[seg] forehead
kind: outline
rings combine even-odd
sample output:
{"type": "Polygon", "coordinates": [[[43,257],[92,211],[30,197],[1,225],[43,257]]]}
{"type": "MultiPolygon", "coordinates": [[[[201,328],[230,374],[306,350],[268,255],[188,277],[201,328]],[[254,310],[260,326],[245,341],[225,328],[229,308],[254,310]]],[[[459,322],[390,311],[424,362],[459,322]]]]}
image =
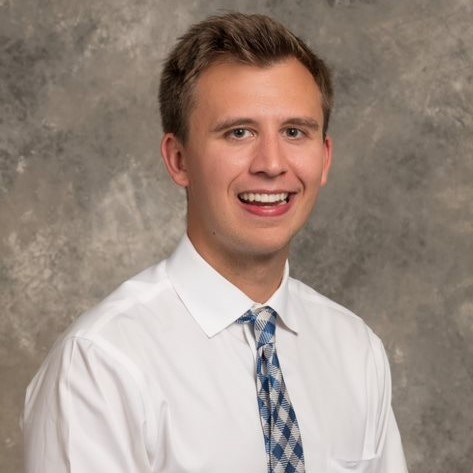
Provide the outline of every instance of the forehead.
{"type": "Polygon", "coordinates": [[[194,102],[193,112],[217,113],[232,113],[236,114],[245,112],[262,113],[290,113],[292,108],[299,113],[322,114],[322,99],[320,90],[309,70],[299,61],[294,58],[288,58],[263,67],[245,64],[234,61],[229,61],[214,63],[202,72],[196,82],[193,96],[194,102]]]}

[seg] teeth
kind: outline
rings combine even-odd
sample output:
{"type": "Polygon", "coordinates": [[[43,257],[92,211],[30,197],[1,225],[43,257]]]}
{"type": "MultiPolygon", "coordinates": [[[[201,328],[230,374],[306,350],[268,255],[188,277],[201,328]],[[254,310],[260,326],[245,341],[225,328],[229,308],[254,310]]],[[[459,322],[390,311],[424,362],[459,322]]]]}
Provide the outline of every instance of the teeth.
{"type": "Polygon", "coordinates": [[[246,202],[255,202],[271,204],[278,203],[282,203],[286,201],[288,197],[288,193],[271,194],[246,192],[239,195],[240,199],[246,202]]]}

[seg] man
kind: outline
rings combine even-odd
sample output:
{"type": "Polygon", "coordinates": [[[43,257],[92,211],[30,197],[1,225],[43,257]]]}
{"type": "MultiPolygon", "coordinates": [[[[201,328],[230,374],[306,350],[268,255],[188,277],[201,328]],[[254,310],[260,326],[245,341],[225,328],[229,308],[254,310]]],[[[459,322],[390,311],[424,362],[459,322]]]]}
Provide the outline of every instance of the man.
{"type": "Polygon", "coordinates": [[[392,412],[389,368],[381,342],[359,318],[289,276],[287,261],[290,242],[309,217],[321,187],[326,184],[332,157],[332,143],[327,133],[332,97],[331,79],[325,64],[298,38],[270,18],[256,15],[229,14],[194,25],[170,54],[161,79],[160,100],[163,127],[162,156],[173,182],[186,189],[188,206],[187,233],[170,258],[129,280],[97,307],[82,316],[57,343],[28,389],[24,420],[27,472],[241,472],[361,472],[402,473],[407,471],[395,419],[392,412]]]}

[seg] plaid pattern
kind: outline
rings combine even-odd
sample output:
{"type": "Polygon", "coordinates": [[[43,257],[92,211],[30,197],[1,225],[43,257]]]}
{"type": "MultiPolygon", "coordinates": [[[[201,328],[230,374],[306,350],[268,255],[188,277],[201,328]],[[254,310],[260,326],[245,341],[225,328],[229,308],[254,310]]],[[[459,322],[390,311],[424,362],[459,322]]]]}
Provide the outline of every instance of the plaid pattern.
{"type": "Polygon", "coordinates": [[[301,435],[294,410],[290,401],[282,375],[275,345],[276,312],[270,306],[264,306],[247,312],[239,319],[237,323],[251,323],[254,329],[257,346],[257,381],[258,403],[265,441],[268,466],[268,473],[304,473],[305,469],[301,435]]]}

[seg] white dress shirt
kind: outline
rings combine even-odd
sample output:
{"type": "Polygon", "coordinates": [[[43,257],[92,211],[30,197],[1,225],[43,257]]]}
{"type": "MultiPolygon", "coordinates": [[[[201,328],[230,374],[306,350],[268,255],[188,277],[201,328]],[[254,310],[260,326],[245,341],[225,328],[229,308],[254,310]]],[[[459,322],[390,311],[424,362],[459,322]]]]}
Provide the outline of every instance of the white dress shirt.
{"type": "MultiPolygon", "coordinates": [[[[234,322],[254,305],[253,301],[220,275],[198,255],[188,238],[184,237],[172,256],[127,281],[99,305],[81,316],[55,345],[27,390],[24,418],[26,473],[158,473],[267,473],[266,454],[257,401],[255,378],[256,348],[251,326],[234,322]]],[[[407,473],[397,426],[391,408],[391,386],[389,365],[381,342],[359,317],[288,276],[288,265],[280,287],[267,302],[279,315],[277,322],[276,345],[285,382],[298,419],[303,443],[307,473],[407,473]]]]}

